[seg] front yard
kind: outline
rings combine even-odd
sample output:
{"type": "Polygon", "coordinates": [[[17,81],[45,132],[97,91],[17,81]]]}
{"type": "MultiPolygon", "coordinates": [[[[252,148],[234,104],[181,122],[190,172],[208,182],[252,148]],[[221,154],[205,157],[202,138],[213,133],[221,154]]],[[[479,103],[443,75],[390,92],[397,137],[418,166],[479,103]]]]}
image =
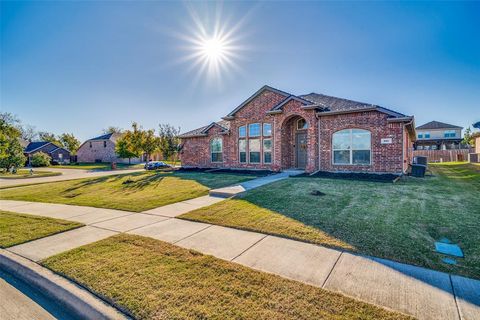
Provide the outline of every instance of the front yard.
{"type": "Polygon", "coordinates": [[[57,176],[62,174],[61,172],[57,172],[45,171],[41,170],[39,171],[35,169],[33,171],[31,175],[29,169],[20,169],[14,174],[12,174],[8,172],[0,173],[0,178],[3,179],[24,179],[40,177],[57,176]]]}
{"type": "Polygon", "coordinates": [[[435,176],[422,179],[408,178],[394,184],[386,183],[305,177],[299,178],[292,178],[249,191],[243,197],[222,202],[184,214],[181,218],[267,233],[408,263],[476,278],[480,278],[480,166],[453,163],[429,165],[435,176]],[[462,247],[466,257],[457,259],[458,265],[447,265],[441,261],[445,256],[434,252],[434,242],[445,237],[462,247]]]}
{"type": "Polygon", "coordinates": [[[409,317],[318,288],[265,273],[255,271],[245,267],[149,238],[122,234],[51,257],[42,262],[43,265],[78,282],[124,308],[137,319],[411,319],[409,317]]]}
{"type": "Polygon", "coordinates": [[[4,211],[0,211],[0,248],[3,248],[12,246],[37,239],[83,226],[84,224],[62,220],[16,213],[4,211]]]}
{"type": "Polygon", "coordinates": [[[185,172],[136,172],[136,173],[58,182],[0,190],[0,199],[32,201],[80,205],[116,209],[139,212],[181,201],[198,197],[208,194],[209,189],[223,187],[255,178],[255,175],[246,175],[227,173],[185,172]]]}

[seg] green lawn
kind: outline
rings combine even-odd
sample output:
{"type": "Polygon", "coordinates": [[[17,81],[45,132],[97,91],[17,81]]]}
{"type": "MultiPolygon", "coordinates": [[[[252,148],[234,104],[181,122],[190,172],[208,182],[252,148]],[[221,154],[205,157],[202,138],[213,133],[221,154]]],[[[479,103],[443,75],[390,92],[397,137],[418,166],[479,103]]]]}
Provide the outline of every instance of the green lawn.
{"type": "Polygon", "coordinates": [[[237,264],[225,261],[150,238],[122,234],[51,257],[42,262],[43,265],[84,285],[122,307],[138,319],[343,319],[410,319],[409,317],[396,313],[318,288],[269,274],[255,271],[237,264]]]}
{"type": "Polygon", "coordinates": [[[56,176],[61,175],[61,172],[37,171],[39,170],[33,169],[33,175],[30,174],[30,170],[28,169],[18,169],[16,174],[6,173],[0,173],[0,178],[5,179],[25,179],[30,178],[41,177],[56,176]]]}
{"type": "Polygon", "coordinates": [[[58,203],[117,209],[138,212],[181,201],[207,195],[210,188],[218,188],[255,178],[255,175],[245,175],[225,173],[181,172],[136,172],[136,173],[67,181],[55,182],[9,189],[0,190],[0,199],[19,200],[58,203]]]}
{"type": "Polygon", "coordinates": [[[454,273],[480,279],[480,166],[454,163],[452,164],[433,164],[429,166],[435,176],[422,179],[416,178],[406,178],[394,184],[386,183],[305,177],[288,179],[247,192],[243,197],[226,201],[182,215],[181,218],[273,234],[319,244],[454,273]],[[445,257],[434,252],[434,241],[445,237],[460,245],[465,254],[465,259],[457,259],[458,265],[452,266],[444,263],[440,260],[445,257]],[[313,195],[314,190],[324,192],[323,196],[313,195]]]}
{"type": "Polygon", "coordinates": [[[83,224],[79,223],[56,219],[9,212],[4,211],[0,211],[0,247],[3,248],[8,247],[47,236],[83,226],[83,224]]]}
{"type": "MultiPolygon", "coordinates": [[[[71,163],[73,164],[59,165],[55,165],[54,168],[74,169],[93,170],[111,170],[111,164],[109,163],[71,163]]],[[[142,164],[130,164],[132,165],[121,163],[117,163],[117,170],[126,169],[137,169],[142,168],[145,166],[142,164]]]]}

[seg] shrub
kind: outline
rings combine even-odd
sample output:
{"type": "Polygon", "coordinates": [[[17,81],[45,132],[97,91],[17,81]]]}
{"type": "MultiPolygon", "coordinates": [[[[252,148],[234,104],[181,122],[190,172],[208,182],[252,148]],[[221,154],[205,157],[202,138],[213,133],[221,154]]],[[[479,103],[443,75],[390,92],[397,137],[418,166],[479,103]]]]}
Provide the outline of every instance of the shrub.
{"type": "Polygon", "coordinates": [[[32,155],[31,162],[30,162],[33,167],[41,167],[48,166],[50,165],[51,157],[47,154],[43,152],[39,152],[32,155]]]}

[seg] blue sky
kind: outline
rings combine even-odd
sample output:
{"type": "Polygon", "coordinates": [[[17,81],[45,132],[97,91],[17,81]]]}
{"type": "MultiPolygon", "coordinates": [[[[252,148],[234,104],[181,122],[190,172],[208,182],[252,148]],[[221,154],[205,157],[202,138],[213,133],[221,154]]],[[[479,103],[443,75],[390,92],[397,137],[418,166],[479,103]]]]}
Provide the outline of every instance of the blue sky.
{"type": "Polygon", "coordinates": [[[184,131],[207,124],[224,116],[264,84],[295,94],[315,92],[381,105],[416,117],[417,126],[433,119],[467,127],[480,118],[480,2],[244,2],[220,3],[142,2],[11,2],[1,1],[1,110],[17,114],[24,122],[53,133],[72,132],[82,140],[96,135],[110,125],[127,128],[133,120],[148,128],[157,128],[159,123],[171,123],[184,131]],[[235,68],[221,68],[219,75],[201,72],[193,60],[183,59],[192,52],[186,39],[194,37],[202,24],[207,34],[213,33],[215,22],[226,32],[231,31],[235,68]]]}

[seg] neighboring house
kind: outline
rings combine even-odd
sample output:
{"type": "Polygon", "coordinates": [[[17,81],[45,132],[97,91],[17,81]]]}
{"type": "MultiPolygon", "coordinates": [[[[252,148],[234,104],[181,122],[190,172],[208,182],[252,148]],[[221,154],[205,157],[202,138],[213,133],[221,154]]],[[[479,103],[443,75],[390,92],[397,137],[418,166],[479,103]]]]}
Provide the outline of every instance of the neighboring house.
{"type": "MultiPolygon", "coordinates": [[[[84,162],[88,163],[101,162],[121,162],[128,163],[128,159],[119,158],[115,150],[116,146],[116,142],[121,138],[122,134],[118,133],[109,133],[85,141],[79,148],[77,152],[77,162],[84,162]]],[[[136,158],[132,158],[130,163],[140,163],[142,159],[136,158]]]]}
{"type": "Polygon", "coordinates": [[[414,146],[416,150],[436,150],[459,149],[467,147],[467,146],[462,145],[462,127],[436,121],[432,121],[416,128],[417,136],[417,140],[414,146]]]}
{"type": "Polygon", "coordinates": [[[28,143],[28,144],[24,150],[24,155],[28,158],[27,162],[30,163],[31,158],[34,154],[39,152],[43,152],[47,154],[52,158],[52,162],[63,163],[70,163],[70,151],[51,142],[45,141],[41,141],[39,142],[32,142],[28,143]]]}
{"type": "Polygon", "coordinates": [[[393,173],[403,174],[411,161],[415,137],[414,118],[379,106],[314,93],[297,96],[278,90],[268,86],[264,86],[220,121],[179,135],[184,145],[180,155],[182,166],[209,168],[218,167],[233,168],[264,169],[276,171],[293,168],[303,169],[308,172],[325,171],[393,173]]]}

